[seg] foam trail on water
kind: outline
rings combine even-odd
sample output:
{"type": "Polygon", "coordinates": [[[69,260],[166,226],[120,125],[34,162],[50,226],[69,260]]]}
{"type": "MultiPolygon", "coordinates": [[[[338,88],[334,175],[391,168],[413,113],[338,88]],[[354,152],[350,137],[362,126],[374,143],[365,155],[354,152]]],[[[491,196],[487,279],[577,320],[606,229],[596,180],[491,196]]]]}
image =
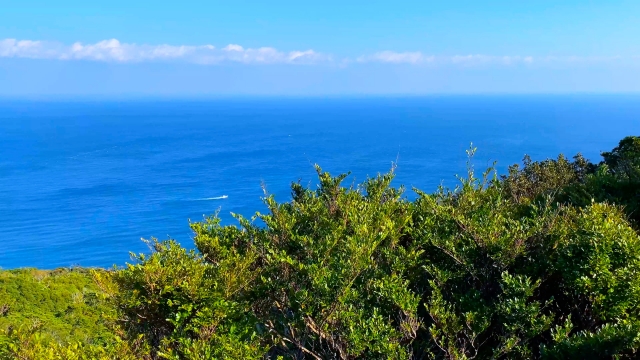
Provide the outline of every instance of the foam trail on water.
{"type": "Polygon", "coordinates": [[[206,198],[196,199],[196,201],[205,201],[218,200],[227,199],[228,197],[227,195],[223,195],[221,196],[206,198]]]}

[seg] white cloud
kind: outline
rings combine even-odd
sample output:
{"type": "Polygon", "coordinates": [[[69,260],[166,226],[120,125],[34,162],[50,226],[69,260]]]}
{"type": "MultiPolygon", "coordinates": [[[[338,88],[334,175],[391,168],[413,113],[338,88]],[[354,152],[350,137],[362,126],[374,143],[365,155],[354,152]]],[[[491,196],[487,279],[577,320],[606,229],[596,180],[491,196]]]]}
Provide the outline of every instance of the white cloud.
{"type": "Polygon", "coordinates": [[[242,46],[235,44],[229,44],[222,50],[229,51],[237,51],[241,52],[245,50],[244,49],[242,46]]]}
{"type": "Polygon", "coordinates": [[[68,46],[58,43],[26,40],[6,39],[0,41],[0,57],[7,57],[41,59],[78,60],[85,60],[122,63],[167,60],[179,61],[203,64],[213,64],[227,62],[239,62],[247,64],[259,63],[272,64],[316,63],[330,61],[331,57],[311,50],[301,51],[282,52],[274,48],[264,47],[254,49],[250,48],[246,49],[236,44],[230,44],[220,50],[212,45],[191,46],[185,45],[176,46],[163,44],[159,45],[141,45],[130,43],[122,43],[116,39],[105,40],[91,44],[85,44],[78,42],[68,46]]]}
{"type": "Polygon", "coordinates": [[[626,58],[619,56],[588,56],[584,57],[578,56],[546,56],[537,58],[536,61],[542,63],[609,63],[622,61],[626,60],[630,60],[634,61],[640,59],[638,56],[633,56],[626,58]]]}
{"type": "MultiPolygon", "coordinates": [[[[84,44],[79,42],[69,45],[56,42],[9,39],[0,40],[0,58],[4,57],[40,59],[77,60],[128,63],[156,61],[171,61],[201,64],[239,63],[246,64],[332,64],[343,67],[355,61],[348,58],[341,58],[336,61],[329,55],[310,50],[281,51],[271,47],[247,48],[237,44],[229,44],[220,48],[210,45],[153,45],[129,43],[123,43],[116,39],[104,40],[96,43],[84,44]]],[[[538,65],[616,63],[622,61],[640,62],[640,57],[598,56],[522,56],[518,55],[502,56],[475,54],[445,56],[425,54],[419,51],[409,52],[383,51],[355,58],[356,63],[372,63],[447,66],[475,67],[480,66],[529,66],[538,65]]]]}
{"type": "Polygon", "coordinates": [[[439,56],[422,54],[422,52],[405,52],[383,51],[367,56],[362,56],[357,59],[358,62],[375,62],[391,64],[410,64],[414,65],[423,64],[437,64],[441,65],[452,64],[464,66],[480,65],[485,64],[494,64],[511,65],[521,63],[530,64],[535,60],[530,56],[492,56],[479,54],[469,55],[439,56]]]}
{"type": "Polygon", "coordinates": [[[84,59],[100,61],[109,61],[126,62],[145,61],[159,59],[173,59],[186,58],[190,56],[197,56],[198,52],[204,52],[216,50],[212,45],[196,46],[182,46],[160,45],[156,46],[129,44],[124,44],[115,39],[111,39],[92,44],[83,45],[82,43],[74,43],[69,50],[60,54],[60,59],[84,59]]]}
{"type": "Polygon", "coordinates": [[[46,44],[40,41],[5,39],[0,41],[0,57],[11,57],[34,58],[55,58],[58,52],[55,46],[46,46],[46,44]]]}
{"type": "Polygon", "coordinates": [[[470,67],[486,65],[495,65],[508,66],[542,64],[572,64],[583,63],[587,64],[604,63],[611,63],[624,60],[637,61],[640,57],[632,57],[626,58],[618,56],[603,56],[599,57],[595,56],[543,56],[539,57],[514,55],[504,56],[499,56],[476,54],[446,56],[426,55],[420,52],[402,52],[384,51],[367,56],[362,56],[357,59],[358,62],[376,62],[392,64],[408,64],[417,65],[426,63],[440,65],[444,66],[449,65],[454,65],[466,67],[470,67]]]}
{"type": "Polygon", "coordinates": [[[358,62],[376,62],[398,64],[415,64],[432,62],[435,60],[435,56],[426,56],[419,52],[404,52],[382,51],[369,56],[362,56],[357,59],[358,62]]]}
{"type": "Polygon", "coordinates": [[[490,57],[485,55],[455,55],[450,58],[450,61],[455,64],[475,64],[486,63],[490,61],[490,57]]]}
{"type": "Polygon", "coordinates": [[[331,61],[331,57],[316,52],[312,50],[300,51],[282,52],[272,47],[250,48],[246,49],[239,45],[231,44],[223,48],[223,54],[222,59],[236,62],[247,63],[263,63],[267,64],[282,63],[314,63],[331,61]]]}
{"type": "Polygon", "coordinates": [[[359,62],[375,62],[391,64],[410,64],[414,65],[423,64],[437,64],[442,65],[451,64],[465,66],[469,66],[487,64],[495,64],[510,65],[522,63],[523,64],[533,64],[534,58],[530,56],[494,56],[478,54],[446,56],[427,55],[420,52],[405,52],[383,51],[367,56],[362,56],[356,59],[359,62]]]}
{"type": "Polygon", "coordinates": [[[534,62],[534,58],[531,56],[494,56],[477,54],[475,55],[453,56],[449,59],[452,63],[471,66],[471,65],[494,64],[506,65],[527,64],[531,64],[534,62]]]}

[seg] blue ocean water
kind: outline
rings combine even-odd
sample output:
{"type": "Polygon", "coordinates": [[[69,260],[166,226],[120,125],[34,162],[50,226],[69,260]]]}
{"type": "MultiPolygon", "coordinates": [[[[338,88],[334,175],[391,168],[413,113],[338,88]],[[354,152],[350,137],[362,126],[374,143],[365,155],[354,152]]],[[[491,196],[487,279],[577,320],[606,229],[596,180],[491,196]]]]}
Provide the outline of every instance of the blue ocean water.
{"type": "Polygon", "coordinates": [[[529,153],[535,160],[580,152],[592,160],[599,160],[599,151],[612,149],[623,136],[640,133],[640,96],[450,96],[414,98],[316,98],[312,99],[244,98],[206,100],[72,101],[0,100],[0,264],[1,268],[122,265],[129,260],[129,253],[149,250],[140,238],[174,238],[189,247],[192,243],[188,220],[196,221],[219,210],[224,223],[234,223],[229,212],[250,216],[256,211],[263,211],[261,182],[280,201],[289,200],[289,183],[297,180],[315,186],[314,162],[334,173],[352,171],[348,184],[390,169],[392,161],[398,161],[396,183],[432,192],[439,184],[456,185],[455,174],[465,174],[466,151],[472,141],[478,150],[474,165],[481,170],[496,160],[500,171],[529,153]]]}

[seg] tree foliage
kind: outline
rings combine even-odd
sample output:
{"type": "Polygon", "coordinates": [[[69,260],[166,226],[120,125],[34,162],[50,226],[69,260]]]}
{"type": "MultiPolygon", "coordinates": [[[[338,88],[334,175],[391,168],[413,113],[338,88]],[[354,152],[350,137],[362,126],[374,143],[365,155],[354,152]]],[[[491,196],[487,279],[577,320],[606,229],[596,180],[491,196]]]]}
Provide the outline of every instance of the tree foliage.
{"type": "Polygon", "coordinates": [[[47,271],[32,269],[18,269],[0,272],[0,329],[5,329],[12,325],[22,325],[35,326],[42,329],[41,336],[55,340],[65,340],[87,342],[98,342],[103,338],[109,336],[111,330],[100,314],[113,311],[102,299],[99,294],[99,290],[95,283],[89,270],[83,269],[60,269],[52,271],[47,271]]]}
{"type": "Polygon", "coordinates": [[[263,199],[268,210],[249,219],[236,215],[238,225],[222,225],[216,215],[191,225],[196,249],[188,250],[173,241],[150,241],[152,253],[135,255],[132,264],[109,271],[94,271],[101,301],[109,308],[101,317],[112,329],[99,348],[90,342],[42,339],[33,328],[5,331],[0,354],[17,354],[16,346],[32,351],[48,351],[46,359],[58,359],[73,353],[81,359],[114,357],[121,358],[180,359],[483,359],[637,358],[640,347],[640,238],[637,231],[638,192],[640,188],[640,139],[628,136],[596,165],[579,155],[570,160],[565,157],[536,162],[527,157],[522,166],[513,166],[501,177],[491,168],[477,176],[470,161],[467,174],[455,189],[441,188],[430,194],[417,190],[417,200],[408,201],[403,188],[392,187],[393,171],[371,178],[359,185],[343,186],[347,174],[332,176],[318,168],[319,186],[314,189],[292,184],[290,202],[280,202],[268,195],[263,199]],[[49,341],[56,345],[37,350],[49,341]]]}

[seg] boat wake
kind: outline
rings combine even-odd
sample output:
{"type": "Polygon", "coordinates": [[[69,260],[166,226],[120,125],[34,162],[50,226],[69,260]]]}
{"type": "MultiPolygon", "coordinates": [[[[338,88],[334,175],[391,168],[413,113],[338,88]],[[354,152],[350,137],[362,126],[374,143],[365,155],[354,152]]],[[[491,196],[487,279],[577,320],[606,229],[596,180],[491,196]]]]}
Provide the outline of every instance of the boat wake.
{"type": "Polygon", "coordinates": [[[227,195],[223,195],[221,196],[206,198],[195,199],[197,200],[195,201],[207,201],[220,200],[227,199],[228,197],[227,195]]]}

